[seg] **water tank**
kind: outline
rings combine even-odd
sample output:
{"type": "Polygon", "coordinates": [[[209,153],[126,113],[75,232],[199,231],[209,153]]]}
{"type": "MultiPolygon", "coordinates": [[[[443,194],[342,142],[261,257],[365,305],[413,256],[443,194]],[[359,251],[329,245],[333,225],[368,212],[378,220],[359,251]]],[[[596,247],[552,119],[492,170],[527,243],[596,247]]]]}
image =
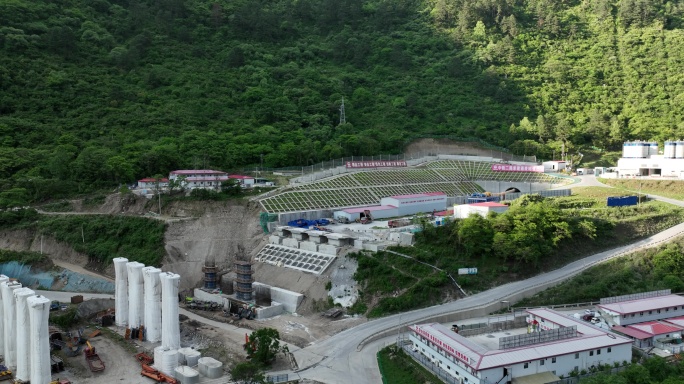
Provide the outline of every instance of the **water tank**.
{"type": "Polygon", "coordinates": [[[684,158],[684,141],[677,141],[676,144],[675,154],[675,158],[679,159],[684,158]]]}
{"type": "Polygon", "coordinates": [[[666,141],[664,144],[664,158],[675,158],[676,154],[676,142],[672,141],[666,141]]]}
{"type": "Polygon", "coordinates": [[[648,144],[649,146],[648,156],[658,155],[658,143],[656,142],[649,142],[648,144]]]}
{"type": "Polygon", "coordinates": [[[198,363],[199,373],[204,376],[210,378],[220,378],[223,374],[223,368],[221,362],[209,357],[200,358],[198,363]]]}
{"type": "Polygon", "coordinates": [[[174,377],[178,380],[180,384],[195,384],[199,382],[199,373],[195,370],[187,366],[180,366],[175,369],[175,373],[174,377]]]}
{"type": "Polygon", "coordinates": [[[623,158],[644,158],[648,156],[649,147],[647,143],[639,141],[635,141],[633,142],[625,142],[623,145],[623,158]]]}

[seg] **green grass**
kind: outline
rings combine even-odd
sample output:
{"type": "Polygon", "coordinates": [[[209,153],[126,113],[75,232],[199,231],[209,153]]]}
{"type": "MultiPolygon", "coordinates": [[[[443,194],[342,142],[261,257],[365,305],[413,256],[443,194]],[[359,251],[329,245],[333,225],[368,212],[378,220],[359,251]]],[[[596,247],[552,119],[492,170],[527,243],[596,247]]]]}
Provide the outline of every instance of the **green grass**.
{"type": "Polygon", "coordinates": [[[684,282],[682,278],[684,274],[684,238],[680,237],[670,244],[636,253],[600,264],[559,285],[544,291],[531,298],[519,302],[515,306],[523,307],[596,301],[603,297],[622,295],[670,288],[674,292],[684,292],[684,282]]]}
{"type": "Polygon", "coordinates": [[[29,225],[24,223],[23,225],[42,232],[70,245],[73,249],[108,265],[114,257],[125,257],[132,261],[138,261],[148,265],[159,265],[165,253],[164,246],[164,236],[166,224],[157,220],[135,217],[128,217],[104,215],[75,215],[55,216],[41,215],[29,225]]]}
{"type": "Polygon", "coordinates": [[[42,263],[48,260],[47,255],[41,254],[36,252],[20,251],[16,251],[0,249],[0,263],[5,263],[13,261],[28,265],[42,263]]]}
{"type": "Polygon", "coordinates": [[[612,186],[623,194],[629,193],[634,194],[640,191],[643,194],[652,194],[680,200],[684,200],[684,181],[678,180],[661,180],[639,179],[602,179],[599,180],[605,184],[612,186]]]}
{"type": "Polygon", "coordinates": [[[467,292],[477,292],[558,268],[580,258],[635,241],[682,222],[684,215],[684,210],[656,201],[647,202],[636,207],[605,207],[605,197],[612,194],[608,188],[582,188],[575,195],[556,199],[561,207],[571,207],[562,210],[570,217],[588,220],[596,224],[598,237],[594,240],[576,234],[570,238],[563,239],[556,248],[542,256],[537,265],[500,259],[495,253],[485,257],[479,253],[470,257],[454,245],[455,240],[452,225],[428,228],[417,236],[417,243],[412,247],[393,247],[392,250],[414,257],[415,261],[387,252],[379,252],[372,255],[358,254],[352,256],[358,259],[359,265],[355,278],[363,287],[362,301],[369,317],[378,317],[437,304],[454,299],[458,293],[446,274],[450,273],[467,292]],[[478,275],[457,276],[458,268],[478,267],[478,275]],[[421,261],[435,266],[447,272],[442,273],[417,261],[421,261]]]}
{"type": "Polygon", "coordinates": [[[397,347],[393,345],[385,348],[379,351],[377,356],[379,365],[384,379],[383,383],[394,384],[439,384],[443,382],[397,347]]]}

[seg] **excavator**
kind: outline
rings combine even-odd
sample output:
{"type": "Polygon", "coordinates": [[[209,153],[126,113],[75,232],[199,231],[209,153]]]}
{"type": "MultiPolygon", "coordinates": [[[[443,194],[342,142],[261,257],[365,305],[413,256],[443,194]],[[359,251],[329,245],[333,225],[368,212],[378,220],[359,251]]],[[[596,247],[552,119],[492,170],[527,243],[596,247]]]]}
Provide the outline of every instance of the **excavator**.
{"type": "Polygon", "coordinates": [[[94,372],[102,371],[105,369],[105,365],[96,352],[95,348],[91,345],[89,341],[85,341],[87,346],[84,350],[84,355],[87,363],[91,371],[94,372]]]}

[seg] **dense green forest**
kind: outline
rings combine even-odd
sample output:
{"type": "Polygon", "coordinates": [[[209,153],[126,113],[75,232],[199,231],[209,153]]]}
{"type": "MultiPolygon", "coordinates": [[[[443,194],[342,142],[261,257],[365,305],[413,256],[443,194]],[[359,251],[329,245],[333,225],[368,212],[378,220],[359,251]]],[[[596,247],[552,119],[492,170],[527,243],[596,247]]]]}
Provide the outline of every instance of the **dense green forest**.
{"type": "Polygon", "coordinates": [[[582,146],[614,148],[627,138],[667,140],[684,136],[684,35],[681,30],[684,5],[677,1],[651,0],[233,0],[3,0],[0,9],[0,194],[17,203],[127,182],[179,168],[215,168],[230,170],[261,163],[268,167],[309,164],[346,155],[397,153],[413,138],[425,136],[477,137],[522,153],[546,157],[562,148],[580,150],[582,146]],[[339,124],[339,105],[344,97],[347,123],[339,124]]]}

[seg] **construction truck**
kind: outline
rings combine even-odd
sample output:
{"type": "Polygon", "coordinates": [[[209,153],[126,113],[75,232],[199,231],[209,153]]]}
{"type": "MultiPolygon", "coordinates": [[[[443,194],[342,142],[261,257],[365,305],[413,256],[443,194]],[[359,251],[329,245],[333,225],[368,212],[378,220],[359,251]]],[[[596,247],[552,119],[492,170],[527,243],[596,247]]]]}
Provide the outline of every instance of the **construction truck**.
{"type": "Polygon", "coordinates": [[[0,381],[8,380],[12,378],[12,371],[7,367],[3,365],[0,365],[0,381]]]}
{"type": "Polygon", "coordinates": [[[105,369],[105,365],[96,352],[95,348],[91,345],[89,341],[86,341],[87,346],[84,351],[85,359],[91,371],[94,372],[102,371],[105,369]]]}
{"type": "Polygon", "coordinates": [[[360,220],[361,224],[369,224],[373,222],[373,220],[370,210],[364,210],[362,215],[361,216],[360,220]]]}

